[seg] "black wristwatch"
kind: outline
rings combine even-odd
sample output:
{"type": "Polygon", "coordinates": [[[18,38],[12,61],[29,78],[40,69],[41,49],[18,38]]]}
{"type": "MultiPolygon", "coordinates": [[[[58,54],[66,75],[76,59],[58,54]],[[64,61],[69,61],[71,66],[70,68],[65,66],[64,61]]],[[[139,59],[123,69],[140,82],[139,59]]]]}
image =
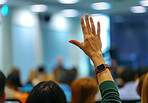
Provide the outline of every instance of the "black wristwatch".
{"type": "Polygon", "coordinates": [[[96,71],[96,75],[107,68],[109,69],[109,66],[106,64],[102,64],[98,66],[97,65],[96,71]]]}

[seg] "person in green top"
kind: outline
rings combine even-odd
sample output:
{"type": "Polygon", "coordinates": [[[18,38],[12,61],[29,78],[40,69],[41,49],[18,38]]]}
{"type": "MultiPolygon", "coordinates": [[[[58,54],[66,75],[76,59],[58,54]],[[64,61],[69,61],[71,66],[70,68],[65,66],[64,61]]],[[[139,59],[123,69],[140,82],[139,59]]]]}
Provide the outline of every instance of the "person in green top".
{"type": "Polygon", "coordinates": [[[69,40],[69,42],[75,45],[81,49],[93,62],[94,65],[96,69],[96,73],[99,86],[102,97],[102,103],[121,103],[121,98],[120,100],[119,95],[117,87],[113,79],[109,69],[108,68],[105,64],[105,62],[103,58],[102,51],[101,52],[102,45],[100,37],[100,24],[98,21],[97,26],[97,33],[94,24],[93,19],[92,17],[88,18],[88,14],[86,14],[85,17],[86,26],[84,23],[84,21],[83,17],[81,17],[80,22],[81,22],[81,26],[83,33],[84,41],[82,42],[80,42],[76,40],[69,40]]]}

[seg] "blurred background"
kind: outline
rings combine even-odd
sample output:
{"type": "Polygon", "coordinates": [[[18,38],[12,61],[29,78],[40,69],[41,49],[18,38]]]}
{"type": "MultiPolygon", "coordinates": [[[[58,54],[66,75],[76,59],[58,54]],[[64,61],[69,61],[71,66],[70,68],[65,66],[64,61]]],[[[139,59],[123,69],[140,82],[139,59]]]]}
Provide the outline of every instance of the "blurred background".
{"type": "Polygon", "coordinates": [[[0,0],[0,69],[7,75],[10,71],[12,67],[18,68],[20,72],[21,80],[22,82],[26,82],[29,77],[29,72],[32,70],[36,70],[40,67],[44,67],[45,71],[51,74],[58,65],[62,66],[67,69],[76,68],[78,77],[84,77],[93,75],[93,67],[92,63],[88,57],[79,49],[67,42],[72,38],[83,42],[83,37],[80,24],[80,17],[82,17],[87,13],[94,18],[95,23],[100,20],[101,24],[101,35],[103,47],[102,48],[103,55],[106,62],[109,66],[116,65],[123,65],[134,70],[140,67],[144,67],[148,66],[148,17],[147,12],[148,0],[0,0]]]}

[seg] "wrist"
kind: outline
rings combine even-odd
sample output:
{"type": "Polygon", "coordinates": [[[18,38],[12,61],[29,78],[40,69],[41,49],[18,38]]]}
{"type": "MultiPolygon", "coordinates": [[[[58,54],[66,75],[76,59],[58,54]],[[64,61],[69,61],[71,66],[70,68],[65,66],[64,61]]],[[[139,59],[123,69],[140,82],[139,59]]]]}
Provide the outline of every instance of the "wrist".
{"type": "Polygon", "coordinates": [[[98,66],[102,64],[105,64],[105,61],[104,61],[102,53],[100,54],[101,53],[96,53],[96,55],[92,56],[91,59],[96,69],[97,67],[98,66]]]}

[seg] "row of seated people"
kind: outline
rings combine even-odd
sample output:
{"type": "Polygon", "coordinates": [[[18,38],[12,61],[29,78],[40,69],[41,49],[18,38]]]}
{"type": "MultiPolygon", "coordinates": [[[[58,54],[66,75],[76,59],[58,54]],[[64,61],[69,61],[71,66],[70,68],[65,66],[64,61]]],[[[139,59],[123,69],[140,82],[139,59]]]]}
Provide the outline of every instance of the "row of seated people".
{"type": "MultiPolygon", "coordinates": [[[[63,91],[66,97],[66,101],[69,102],[72,100],[77,100],[73,98],[78,98],[76,99],[81,100],[82,96],[84,96],[82,100],[84,100],[90,95],[92,95],[92,97],[90,97],[90,100],[98,101],[97,103],[102,100],[102,99],[97,83],[95,79],[89,77],[87,78],[83,78],[74,80],[75,78],[75,72],[74,72],[70,70],[66,70],[62,68],[57,68],[55,73],[57,78],[56,79],[56,83],[63,91]],[[83,95],[84,94],[86,95],[83,95]]],[[[116,80],[118,87],[120,97],[123,103],[133,102],[140,101],[140,95],[139,95],[141,90],[140,83],[139,83],[139,87],[138,85],[138,82],[140,82],[141,82],[143,77],[146,73],[146,71],[141,74],[139,74],[139,78],[136,78],[133,71],[128,69],[125,69],[121,74],[121,81],[119,78],[116,80]],[[138,87],[137,89],[137,85],[138,87]],[[119,83],[120,82],[122,83],[119,83]]],[[[19,79],[19,75],[15,73],[12,73],[8,75],[6,84],[5,91],[6,101],[16,99],[20,101],[21,103],[25,103],[29,95],[30,90],[32,90],[33,86],[33,84],[27,84],[23,86],[21,84],[19,79]],[[31,89],[28,89],[29,88],[31,89]]],[[[38,88],[42,85],[43,81],[40,85],[38,83],[38,88]]],[[[44,84],[48,85],[47,84],[49,83],[50,84],[53,82],[48,82],[44,84]]],[[[76,103],[78,102],[74,102],[72,103],[76,103]]],[[[38,91],[39,93],[39,90],[35,90],[38,91]]],[[[80,102],[83,103],[82,101],[80,102]]],[[[1,74],[2,76],[2,73],[1,74]]]]}
{"type": "Polygon", "coordinates": [[[136,87],[138,93],[141,97],[141,102],[143,103],[147,103],[148,101],[148,96],[147,92],[148,88],[148,73],[144,73],[138,80],[136,79],[134,74],[131,70],[127,69],[123,70],[120,76],[118,77],[122,78],[122,82],[119,82],[120,87],[119,92],[117,86],[115,82],[119,83],[118,82],[112,78],[112,76],[108,66],[105,64],[101,51],[100,29],[100,26],[99,21],[97,26],[98,28],[96,33],[94,25],[92,18],[88,19],[88,15],[86,13],[85,18],[86,24],[85,26],[83,18],[81,18],[81,24],[84,37],[84,41],[81,43],[75,40],[70,40],[69,42],[77,46],[84,51],[86,55],[90,57],[93,62],[94,63],[97,81],[96,83],[96,80],[89,77],[87,78],[76,79],[77,72],[75,70],[66,70],[60,67],[56,68],[53,74],[54,80],[52,81],[48,81],[47,79],[47,75],[42,68],[39,71],[39,78],[35,79],[30,79],[29,83],[32,85],[35,84],[34,88],[28,93],[23,93],[19,91],[24,91],[26,86],[22,86],[20,82],[19,73],[19,72],[14,71],[10,74],[8,75],[7,80],[7,82],[5,76],[0,71],[0,103],[3,103],[6,98],[9,99],[14,98],[12,99],[17,99],[22,103],[68,103],[66,102],[75,103],[94,103],[96,100],[96,95],[98,99],[100,94],[101,94],[101,102],[104,103],[121,103],[121,99],[127,97],[131,96],[131,100],[138,99],[140,100],[140,98],[136,93],[136,87]],[[137,86],[129,85],[132,84],[136,84],[135,80],[137,80],[137,86]],[[135,91],[135,95],[131,94],[129,93],[134,93],[135,91]],[[137,97],[135,98],[132,97],[136,95],[137,97]],[[5,86],[5,90],[4,92],[4,88],[5,86]],[[134,92],[130,91],[134,90],[134,92]],[[90,20],[90,25],[89,23],[90,20]],[[121,94],[123,93],[124,95],[121,94]]]}

